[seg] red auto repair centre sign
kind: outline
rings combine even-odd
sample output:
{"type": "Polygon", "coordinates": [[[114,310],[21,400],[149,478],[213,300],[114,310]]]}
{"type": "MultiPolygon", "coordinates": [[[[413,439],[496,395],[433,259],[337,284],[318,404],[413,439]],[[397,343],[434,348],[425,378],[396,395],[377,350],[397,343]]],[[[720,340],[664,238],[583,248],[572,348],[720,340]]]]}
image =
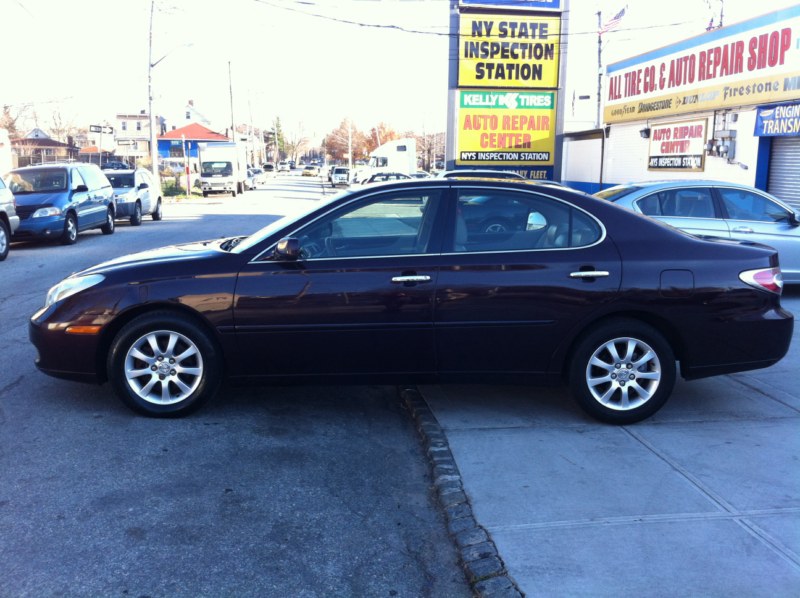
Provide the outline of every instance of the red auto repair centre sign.
{"type": "Polygon", "coordinates": [[[459,16],[459,45],[455,165],[472,166],[518,167],[529,172],[531,178],[552,179],[556,136],[556,104],[559,79],[561,18],[559,1],[522,3],[485,0],[481,2],[461,2],[462,6],[480,4],[484,10],[477,12],[462,12],[459,16]],[[524,7],[524,11],[489,12],[485,9],[504,9],[524,7]]]}
{"type": "Polygon", "coordinates": [[[608,123],[642,120],[655,117],[796,99],[800,94],[800,9],[799,5],[736,24],[608,66],[604,120],[608,123]]]}

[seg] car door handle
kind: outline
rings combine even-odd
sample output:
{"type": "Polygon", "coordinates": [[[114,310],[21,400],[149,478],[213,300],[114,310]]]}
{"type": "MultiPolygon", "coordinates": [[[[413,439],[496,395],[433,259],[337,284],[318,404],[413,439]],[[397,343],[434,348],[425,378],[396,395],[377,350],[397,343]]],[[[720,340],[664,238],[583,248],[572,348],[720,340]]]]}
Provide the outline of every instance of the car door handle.
{"type": "Polygon", "coordinates": [[[752,228],[744,226],[740,226],[742,227],[737,227],[732,229],[732,232],[741,233],[752,233],[754,232],[752,228]]]}
{"type": "Polygon", "coordinates": [[[422,283],[431,281],[431,277],[427,275],[405,275],[403,276],[397,276],[392,278],[391,281],[393,283],[422,283]]]}
{"type": "Polygon", "coordinates": [[[607,277],[611,274],[607,271],[576,271],[578,272],[573,272],[568,275],[572,278],[579,278],[577,279],[590,278],[607,277]]]}

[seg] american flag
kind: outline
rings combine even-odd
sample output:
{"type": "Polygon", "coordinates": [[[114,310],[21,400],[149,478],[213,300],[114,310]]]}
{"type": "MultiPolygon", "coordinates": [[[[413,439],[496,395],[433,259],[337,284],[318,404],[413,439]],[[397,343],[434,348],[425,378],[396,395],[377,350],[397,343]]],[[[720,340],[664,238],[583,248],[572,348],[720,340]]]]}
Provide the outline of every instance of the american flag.
{"type": "Polygon", "coordinates": [[[601,35],[617,27],[624,16],[626,11],[627,6],[623,8],[602,26],[598,33],[601,35]]]}

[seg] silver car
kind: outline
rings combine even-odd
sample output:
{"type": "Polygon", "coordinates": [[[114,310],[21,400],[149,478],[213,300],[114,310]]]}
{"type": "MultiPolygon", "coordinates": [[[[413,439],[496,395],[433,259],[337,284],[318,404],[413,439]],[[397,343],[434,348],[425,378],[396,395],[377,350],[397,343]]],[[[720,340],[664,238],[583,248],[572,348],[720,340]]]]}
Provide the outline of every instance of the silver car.
{"type": "Polygon", "coordinates": [[[11,238],[14,232],[18,228],[20,220],[16,212],[15,198],[13,194],[6,186],[2,179],[0,179],[0,261],[5,260],[9,252],[11,238]]]}
{"type": "Polygon", "coordinates": [[[771,246],[778,250],[781,269],[786,283],[800,283],[800,212],[770,194],[745,185],[711,180],[675,180],[671,181],[652,181],[619,185],[596,193],[595,197],[608,200],[627,208],[664,222],[692,234],[713,236],[760,243],[771,246]]]}

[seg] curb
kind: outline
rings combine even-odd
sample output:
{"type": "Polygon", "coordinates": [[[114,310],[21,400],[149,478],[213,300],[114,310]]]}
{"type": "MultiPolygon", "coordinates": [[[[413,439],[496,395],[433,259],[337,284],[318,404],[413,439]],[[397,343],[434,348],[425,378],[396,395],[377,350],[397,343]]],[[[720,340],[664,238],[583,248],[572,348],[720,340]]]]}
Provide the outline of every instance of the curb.
{"type": "Polygon", "coordinates": [[[413,418],[423,443],[423,447],[430,463],[437,499],[444,513],[448,532],[455,542],[461,564],[474,595],[483,598],[522,598],[524,594],[509,575],[493,541],[486,530],[476,522],[470,502],[463,488],[461,476],[442,428],[419,391],[416,387],[398,387],[399,396],[413,418]]]}

